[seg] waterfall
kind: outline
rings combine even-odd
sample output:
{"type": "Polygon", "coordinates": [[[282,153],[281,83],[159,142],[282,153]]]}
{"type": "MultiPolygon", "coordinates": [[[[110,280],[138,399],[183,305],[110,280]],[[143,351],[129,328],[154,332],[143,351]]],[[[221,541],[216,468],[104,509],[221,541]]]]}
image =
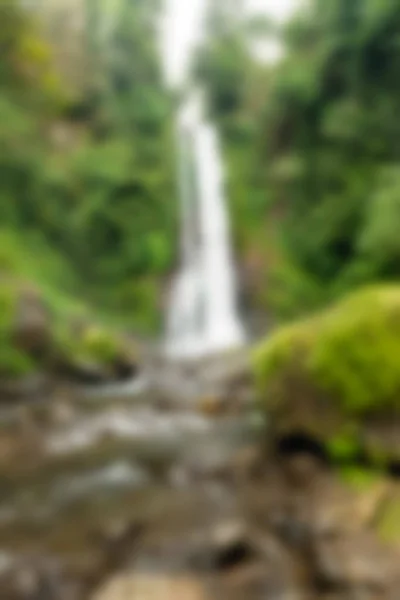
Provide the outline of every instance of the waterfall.
{"type": "Polygon", "coordinates": [[[236,285],[224,185],[222,159],[217,130],[205,117],[201,91],[192,89],[178,117],[177,134],[179,153],[179,173],[181,209],[181,266],[173,286],[167,320],[167,334],[166,351],[173,358],[196,358],[206,355],[235,348],[244,343],[244,334],[236,306],[236,285]]]}

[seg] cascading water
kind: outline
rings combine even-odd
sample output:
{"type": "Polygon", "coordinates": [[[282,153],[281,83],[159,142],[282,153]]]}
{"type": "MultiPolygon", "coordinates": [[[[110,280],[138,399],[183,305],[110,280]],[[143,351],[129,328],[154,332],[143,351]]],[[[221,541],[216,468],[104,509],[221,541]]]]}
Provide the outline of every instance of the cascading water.
{"type": "Polygon", "coordinates": [[[182,229],[182,264],[173,287],[168,317],[167,344],[167,353],[174,358],[193,358],[238,347],[244,342],[244,334],[236,307],[236,293],[235,276],[224,189],[222,160],[217,131],[205,118],[201,91],[192,89],[178,119],[178,140],[180,152],[180,182],[182,229]]]}

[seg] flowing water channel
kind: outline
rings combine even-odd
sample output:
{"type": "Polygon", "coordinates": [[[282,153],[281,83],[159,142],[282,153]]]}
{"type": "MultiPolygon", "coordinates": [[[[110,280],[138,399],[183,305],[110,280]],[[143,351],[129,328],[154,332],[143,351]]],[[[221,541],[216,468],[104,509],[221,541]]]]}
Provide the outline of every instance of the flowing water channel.
{"type": "Polygon", "coordinates": [[[237,305],[237,286],[229,214],[229,203],[226,192],[223,156],[217,129],[209,118],[206,93],[192,79],[192,66],[197,49],[205,34],[204,22],[208,5],[205,0],[195,0],[190,8],[175,0],[165,2],[167,10],[163,28],[163,56],[167,81],[173,88],[181,90],[182,100],[176,114],[176,136],[178,152],[178,192],[180,203],[180,225],[181,229],[180,262],[177,274],[173,283],[167,315],[166,352],[169,357],[180,360],[187,359],[197,359],[212,354],[236,349],[244,346],[245,336],[237,305]]]}
{"type": "Polygon", "coordinates": [[[243,345],[245,339],[236,304],[236,282],[232,246],[229,228],[228,206],[225,194],[222,158],[217,131],[205,116],[205,104],[201,91],[194,89],[190,93],[180,112],[178,122],[178,141],[180,152],[180,181],[182,242],[181,247],[181,269],[174,284],[168,316],[167,351],[170,356],[178,358],[197,358],[205,355],[238,348],[243,345]]]}
{"type": "MultiPolygon", "coordinates": [[[[160,372],[155,387],[151,380],[119,395],[116,389],[90,390],[56,389],[54,396],[33,402],[28,398],[0,410],[0,600],[361,600],[394,600],[398,599],[400,554],[390,552],[368,537],[368,519],[386,488],[377,487],[365,496],[342,487],[316,455],[298,454],[278,456],[268,448],[269,436],[266,426],[244,402],[230,395],[230,409],[216,410],[209,398],[187,393],[187,383],[182,373],[174,379],[177,393],[183,385],[183,395],[175,394],[170,380],[163,387],[160,372]],[[378,597],[373,583],[376,578],[383,591],[378,597]]],[[[175,365],[167,366],[170,379],[175,365]]]]}
{"type": "MultiPolygon", "coordinates": [[[[116,527],[126,528],[136,523],[159,524],[157,538],[167,528],[175,536],[184,530],[183,541],[196,524],[210,524],[217,513],[228,512],[232,497],[215,476],[228,466],[234,451],[254,443],[257,427],[246,417],[233,415],[217,418],[205,415],[194,403],[172,408],[160,402],[159,396],[151,387],[138,385],[134,392],[117,394],[117,390],[103,389],[101,394],[78,391],[57,392],[57,397],[32,405],[27,402],[0,411],[0,591],[4,600],[15,597],[3,591],[1,580],[15,567],[21,574],[21,560],[30,565],[43,561],[63,565],[76,574],[81,568],[91,570],[91,565],[98,555],[101,536],[116,527]]],[[[162,559],[152,549],[149,561],[161,561],[165,569],[169,559],[164,555],[162,559]]],[[[48,598],[64,600],[60,587],[48,598]]],[[[87,595],[66,596],[67,600],[79,600],[87,595]]],[[[101,567],[100,577],[106,579],[107,571],[101,567]]],[[[20,597],[36,600],[36,595],[28,595],[20,597]]]]}

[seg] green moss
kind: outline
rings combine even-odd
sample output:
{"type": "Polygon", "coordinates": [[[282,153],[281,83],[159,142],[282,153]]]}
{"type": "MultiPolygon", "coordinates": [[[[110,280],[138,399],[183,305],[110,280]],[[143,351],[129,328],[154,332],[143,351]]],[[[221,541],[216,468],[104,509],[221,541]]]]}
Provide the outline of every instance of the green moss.
{"type": "Polygon", "coordinates": [[[345,410],[352,413],[361,414],[374,410],[377,406],[397,407],[400,388],[400,287],[382,289],[366,290],[364,294],[357,294],[327,314],[321,323],[320,332],[309,356],[307,366],[309,372],[318,385],[337,396],[345,410]]]}
{"type": "Polygon", "coordinates": [[[33,373],[37,369],[37,365],[36,361],[25,353],[12,346],[11,343],[3,346],[0,345],[0,378],[13,379],[17,379],[33,373]]]}
{"type": "Polygon", "coordinates": [[[98,326],[93,326],[87,328],[83,333],[81,338],[82,352],[86,354],[102,364],[108,364],[114,362],[120,353],[121,349],[121,345],[119,341],[111,332],[105,330],[98,326]]]}
{"type": "Polygon", "coordinates": [[[297,400],[291,396],[294,389],[289,389],[291,376],[295,372],[315,391],[322,401],[332,402],[344,415],[358,417],[384,410],[400,410],[400,286],[377,287],[362,290],[306,322],[298,323],[279,331],[257,349],[254,356],[254,366],[261,395],[268,403],[272,390],[280,389],[281,398],[289,402],[297,400]]]}
{"type": "Polygon", "coordinates": [[[15,345],[13,338],[13,330],[15,322],[18,298],[18,287],[15,282],[8,280],[4,280],[0,282],[0,378],[18,378],[29,374],[34,371],[37,365],[33,359],[15,345]]]}
{"type": "Polygon", "coordinates": [[[107,366],[114,364],[123,353],[124,349],[123,344],[116,334],[97,325],[88,326],[76,331],[66,323],[57,327],[56,336],[56,343],[59,354],[63,357],[63,361],[69,364],[89,363],[107,366]]]}
{"type": "Polygon", "coordinates": [[[17,293],[14,285],[8,282],[0,281],[0,338],[4,339],[11,336],[13,326],[16,314],[17,293]]]}
{"type": "Polygon", "coordinates": [[[388,454],[388,452],[386,448],[379,444],[379,441],[377,441],[373,444],[366,444],[366,451],[368,455],[369,459],[371,463],[374,467],[382,470],[388,467],[388,463],[394,458],[388,454]]]}
{"type": "Polygon", "coordinates": [[[340,433],[327,442],[327,449],[330,456],[337,462],[346,462],[357,458],[360,452],[360,443],[357,437],[350,433],[340,433]]]}
{"type": "Polygon", "coordinates": [[[339,472],[340,478],[349,486],[357,491],[369,490],[373,485],[381,481],[381,476],[379,472],[373,470],[369,470],[358,467],[351,466],[341,467],[339,472]]]}
{"type": "Polygon", "coordinates": [[[377,532],[382,540],[389,543],[400,543],[400,498],[398,495],[388,501],[377,526],[377,532]]]}
{"type": "Polygon", "coordinates": [[[260,389],[267,389],[272,380],[280,375],[289,364],[293,366],[297,361],[301,361],[302,356],[308,351],[313,342],[314,330],[313,325],[311,321],[305,321],[291,326],[287,326],[279,330],[273,337],[268,339],[255,350],[253,358],[253,365],[256,378],[260,389]]]}

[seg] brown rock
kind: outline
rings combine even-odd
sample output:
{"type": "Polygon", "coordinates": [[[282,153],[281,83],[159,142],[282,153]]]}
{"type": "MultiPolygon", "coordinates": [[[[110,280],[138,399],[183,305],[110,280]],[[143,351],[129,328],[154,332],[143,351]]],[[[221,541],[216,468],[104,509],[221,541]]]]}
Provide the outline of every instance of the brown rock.
{"type": "Polygon", "coordinates": [[[194,578],[187,576],[170,577],[166,576],[137,575],[133,574],[119,577],[112,580],[93,596],[93,600],[207,600],[208,597],[199,581],[194,578]]]}
{"type": "Polygon", "coordinates": [[[388,485],[386,481],[378,481],[365,489],[356,491],[331,480],[327,480],[316,491],[313,503],[313,510],[312,517],[314,525],[314,536],[335,535],[360,531],[368,527],[372,522],[388,492],[388,485]]]}
{"type": "Polygon", "coordinates": [[[216,396],[208,396],[203,398],[199,401],[198,408],[201,413],[207,416],[218,416],[223,412],[224,408],[224,402],[220,397],[216,396]]]}
{"type": "Polygon", "coordinates": [[[214,597],[233,600],[309,600],[309,597],[304,595],[302,589],[292,578],[290,573],[286,570],[285,565],[275,567],[271,565],[266,565],[261,562],[251,564],[235,570],[223,578],[218,588],[218,592],[214,597]]]}
{"type": "Polygon", "coordinates": [[[258,553],[250,560],[238,565],[233,569],[223,573],[220,579],[220,588],[215,597],[232,600],[310,600],[308,596],[303,594],[306,590],[306,581],[301,560],[295,559],[291,552],[272,535],[261,535],[257,532],[253,532],[253,541],[258,553]]]}
{"type": "Polygon", "coordinates": [[[373,590],[383,594],[395,577],[399,566],[393,555],[384,547],[379,544],[373,536],[364,532],[319,540],[315,545],[314,549],[315,567],[318,580],[328,585],[350,589],[362,589],[373,590]]]}
{"type": "Polygon", "coordinates": [[[388,490],[386,495],[380,505],[379,510],[375,512],[373,524],[379,538],[383,541],[395,547],[400,550],[400,484],[395,484],[388,490]]]}
{"type": "Polygon", "coordinates": [[[295,486],[307,486],[312,484],[321,471],[321,462],[311,454],[295,454],[285,459],[283,466],[284,471],[289,483],[295,486]]]}
{"type": "Polygon", "coordinates": [[[265,466],[265,461],[266,459],[259,445],[250,445],[239,449],[233,456],[231,463],[232,472],[239,483],[246,480],[262,476],[265,466]]]}
{"type": "Polygon", "coordinates": [[[246,562],[254,556],[255,550],[250,535],[244,522],[233,520],[234,521],[219,524],[211,535],[209,557],[211,566],[222,569],[231,567],[246,562]]]}
{"type": "Polygon", "coordinates": [[[35,289],[27,288],[21,291],[17,301],[15,322],[13,329],[13,335],[16,345],[22,350],[32,355],[43,354],[48,349],[51,339],[51,316],[49,311],[39,294],[35,289]]]}

